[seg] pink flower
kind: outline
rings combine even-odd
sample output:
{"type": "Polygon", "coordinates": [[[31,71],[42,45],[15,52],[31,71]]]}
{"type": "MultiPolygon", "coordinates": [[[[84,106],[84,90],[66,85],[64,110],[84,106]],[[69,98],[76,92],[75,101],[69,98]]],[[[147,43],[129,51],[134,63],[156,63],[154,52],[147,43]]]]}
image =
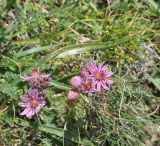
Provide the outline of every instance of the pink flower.
{"type": "Polygon", "coordinates": [[[94,91],[95,93],[95,90],[91,82],[86,80],[87,81],[83,81],[81,86],[81,90],[85,93],[87,93],[90,97],[94,91]]]}
{"type": "Polygon", "coordinates": [[[75,91],[71,90],[68,92],[68,93],[67,97],[68,101],[72,101],[76,100],[79,96],[79,93],[75,91]]]}
{"type": "Polygon", "coordinates": [[[34,69],[33,71],[32,69],[32,72],[30,76],[25,76],[21,78],[25,81],[28,81],[30,86],[33,87],[31,88],[38,87],[47,88],[49,85],[49,80],[48,82],[49,78],[50,75],[43,74],[42,75],[38,69],[34,69]]]}
{"type": "Polygon", "coordinates": [[[101,64],[97,66],[96,63],[93,63],[91,67],[89,67],[90,74],[88,75],[87,79],[91,80],[93,87],[98,91],[96,92],[100,92],[103,89],[107,90],[109,89],[107,85],[109,85],[113,83],[113,81],[108,78],[114,74],[110,71],[109,71],[107,66],[103,64],[101,64]]]}
{"type": "Polygon", "coordinates": [[[114,82],[108,78],[114,74],[110,71],[108,69],[107,65],[105,65],[102,63],[98,65],[97,65],[95,61],[93,61],[85,64],[84,65],[80,70],[80,72],[79,76],[74,76],[71,80],[71,82],[72,88],[79,92],[87,93],[90,96],[92,96],[93,93],[101,92],[103,90],[109,90],[108,85],[112,84],[114,82]]]}
{"type": "Polygon", "coordinates": [[[27,96],[28,97],[21,97],[21,99],[22,99],[24,103],[20,103],[19,106],[23,108],[25,108],[25,110],[19,115],[24,115],[28,118],[31,119],[32,117],[33,116],[38,113],[39,110],[45,105],[45,101],[41,98],[40,99],[39,94],[37,90],[33,90],[29,92],[27,96]]]}
{"type": "Polygon", "coordinates": [[[79,76],[75,76],[73,77],[72,77],[70,81],[73,88],[77,89],[81,86],[82,82],[82,78],[79,76]]]}
{"type": "Polygon", "coordinates": [[[49,86],[49,74],[48,77],[46,77],[40,80],[40,86],[44,89],[48,88],[49,86]]]}
{"type": "Polygon", "coordinates": [[[97,64],[93,61],[94,62],[89,62],[85,64],[84,65],[80,70],[80,74],[85,80],[88,76],[89,75],[91,74],[90,69],[95,67],[96,65],[97,64]]]}

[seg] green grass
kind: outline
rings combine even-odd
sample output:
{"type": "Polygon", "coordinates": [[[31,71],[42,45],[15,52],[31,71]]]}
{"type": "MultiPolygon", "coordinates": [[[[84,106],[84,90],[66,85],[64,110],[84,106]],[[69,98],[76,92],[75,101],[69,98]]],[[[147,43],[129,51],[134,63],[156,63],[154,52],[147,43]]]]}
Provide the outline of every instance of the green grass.
{"type": "Polygon", "coordinates": [[[53,145],[64,146],[80,145],[89,146],[116,146],[160,145],[160,110],[159,106],[160,100],[160,78],[159,74],[160,58],[159,42],[160,38],[160,8],[160,4],[158,0],[146,0],[141,1],[135,0],[109,0],[110,3],[106,4],[95,3],[91,0],[71,0],[51,1],[43,0],[33,2],[29,0],[24,1],[14,0],[8,1],[2,0],[0,3],[0,145],[12,145],[16,144],[21,145],[44,145],[49,146],[53,145]],[[107,62],[114,73],[113,79],[115,83],[111,87],[110,91],[94,97],[88,97],[82,94],[80,98],[72,107],[68,108],[66,102],[66,95],[70,88],[69,79],[79,72],[80,67],[86,62],[94,59],[98,62],[107,62]],[[29,73],[32,69],[38,67],[43,73],[50,73],[52,78],[51,85],[47,92],[46,99],[47,103],[44,109],[33,119],[29,120],[19,116],[21,111],[17,104],[21,101],[19,97],[27,91],[27,84],[21,81],[20,77],[29,73]]]}

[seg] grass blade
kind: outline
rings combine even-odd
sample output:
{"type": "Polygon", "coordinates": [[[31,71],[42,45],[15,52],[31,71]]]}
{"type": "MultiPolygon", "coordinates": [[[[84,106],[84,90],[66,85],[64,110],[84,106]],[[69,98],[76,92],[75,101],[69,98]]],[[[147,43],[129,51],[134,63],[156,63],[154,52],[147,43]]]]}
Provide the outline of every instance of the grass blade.
{"type": "Polygon", "coordinates": [[[50,85],[55,87],[59,89],[65,90],[69,90],[72,89],[68,86],[64,84],[60,83],[56,81],[52,81],[51,83],[50,81],[50,85]]]}
{"type": "Polygon", "coordinates": [[[95,43],[91,43],[76,45],[70,45],[66,46],[54,51],[54,52],[46,57],[46,60],[47,62],[52,59],[56,57],[57,58],[61,58],[66,57],[72,55],[86,53],[100,50],[104,50],[115,47],[119,45],[127,42],[129,40],[127,39],[121,39],[114,42],[107,42],[97,43],[99,42],[95,43]]]}
{"type": "Polygon", "coordinates": [[[148,77],[148,81],[151,82],[160,92],[160,81],[159,83],[158,79],[155,79],[151,77],[148,77]]]}

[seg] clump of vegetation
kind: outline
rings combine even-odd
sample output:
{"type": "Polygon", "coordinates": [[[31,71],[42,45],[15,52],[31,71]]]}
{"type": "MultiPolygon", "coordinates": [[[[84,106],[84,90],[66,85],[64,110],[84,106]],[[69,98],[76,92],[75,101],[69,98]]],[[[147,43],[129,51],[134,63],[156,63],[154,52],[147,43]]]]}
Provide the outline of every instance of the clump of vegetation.
{"type": "Polygon", "coordinates": [[[0,145],[44,145],[73,146],[78,145],[91,146],[120,145],[118,146],[160,145],[160,111],[159,107],[160,99],[160,79],[159,75],[160,57],[159,43],[160,25],[159,17],[160,13],[159,5],[159,1],[153,0],[137,1],[139,0],[116,0],[112,1],[96,0],[74,0],[53,1],[41,0],[40,2],[27,0],[25,1],[12,0],[10,1],[0,1],[0,105],[0,145]],[[34,108],[36,109],[31,112],[22,112],[20,106],[34,108]],[[23,98],[24,103],[22,103],[21,95],[26,95],[23,98]],[[24,76],[30,74],[32,70],[31,76],[24,76]],[[28,82],[21,82],[22,79],[28,82]],[[88,66],[86,70],[86,62],[88,66]]]}

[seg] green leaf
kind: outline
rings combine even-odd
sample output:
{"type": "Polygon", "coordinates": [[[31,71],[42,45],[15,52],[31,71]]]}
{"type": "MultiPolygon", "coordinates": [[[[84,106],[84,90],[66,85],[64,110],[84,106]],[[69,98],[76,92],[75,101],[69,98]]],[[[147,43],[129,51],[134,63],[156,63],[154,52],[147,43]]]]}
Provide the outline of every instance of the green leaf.
{"type": "Polygon", "coordinates": [[[59,89],[65,90],[69,90],[72,89],[68,86],[64,84],[60,83],[56,81],[52,81],[51,83],[50,81],[50,85],[51,85],[59,89]]]}
{"type": "Polygon", "coordinates": [[[118,11],[123,11],[127,9],[128,7],[128,3],[126,2],[118,2],[112,5],[112,9],[117,12],[118,11]]]}
{"type": "Polygon", "coordinates": [[[9,124],[10,127],[13,127],[14,125],[14,124],[13,120],[9,117],[7,116],[9,115],[4,114],[2,115],[1,115],[0,119],[4,120],[5,121],[9,124]]]}
{"type": "Polygon", "coordinates": [[[85,146],[94,146],[94,144],[89,141],[90,140],[84,139],[83,138],[82,144],[85,146]]]}
{"type": "Polygon", "coordinates": [[[19,57],[23,56],[37,52],[43,51],[46,50],[51,49],[55,47],[56,46],[52,45],[51,46],[37,47],[30,49],[27,50],[19,53],[18,52],[17,57],[19,57]]]}
{"type": "Polygon", "coordinates": [[[62,58],[67,57],[71,55],[86,53],[100,50],[107,50],[107,49],[115,47],[119,45],[127,42],[129,40],[125,38],[118,40],[115,42],[105,42],[89,43],[77,45],[69,45],[61,48],[57,50],[53,51],[54,52],[46,57],[46,61],[52,60],[51,59],[56,57],[57,58],[62,58]]]}
{"type": "Polygon", "coordinates": [[[9,10],[10,10],[14,3],[15,5],[16,1],[17,0],[7,0],[6,6],[5,7],[2,12],[1,16],[4,17],[9,10]]]}
{"type": "Polygon", "coordinates": [[[159,91],[160,89],[160,79],[155,79],[151,77],[148,77],[148,81],[152,83],[159,91]]]}
{"type": "MultiPolygon", "coordinates": [[[[19,46],[23,45],[36,44],[40,42],[40,39],[38,38],[31,38],[33,39],[21,40],[15,41],[10,44],[13,45],[19,45],[19,46]]],[[[24,50],[24,52],[25,52],[25,51],[24,50]]]]}
{"type": "MultiPolygon", "coordinates": [[[[78,140],[77,136],[72,133],[68,130],[65,130],[66,131],[67,131],[67,135],[65,135],[65,138],[64,136],[64,129],[56,127],[55,125],[50,123],[49,125],[41,124],[43,125],[35,124],[33,123],[19,118],[15,118],[11,123],[11,120],[8,121],[8,117],[7,119],[6,116],[1,116],[0,119],[1,119],[9,124],[10,124],[11,127],[15,126],[14,125],[14,123],[18,125],[20,125],[26,127],[30,127],[43,132],[47,133],[63,138],[63,137],[66,139],[71,141],[75,143],[81,143],[78,140]]],[[[54,138],[56,138],[55,136],[54,138]]]]}
{"type": "Polygon", "coordinates": [[[160,8],[158,4],[159,3],[157,3],[153,0],[146,0],[146,3],[149,3],[155,11],[157,11],[160,15],[160,8]]]}

